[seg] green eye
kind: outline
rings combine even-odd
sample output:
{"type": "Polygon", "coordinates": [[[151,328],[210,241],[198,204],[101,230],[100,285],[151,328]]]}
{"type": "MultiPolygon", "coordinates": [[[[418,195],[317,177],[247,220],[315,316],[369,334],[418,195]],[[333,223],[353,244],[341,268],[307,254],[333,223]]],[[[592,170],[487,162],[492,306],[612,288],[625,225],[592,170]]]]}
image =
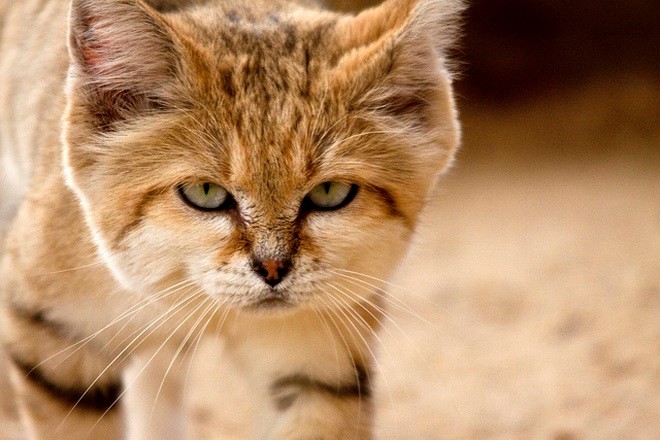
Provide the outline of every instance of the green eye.
{"type": "Polygon", "coordinates": [[[193,185],[188,186],[184,185],[179,188],[179,192],[184,201],[195,208],[206,211],[218,210],[227,208],[228,203],[232,200],[227,190],[221,186],[211,183],[205,183],[201,184],[193,185]]]}
{"type": "Polygon", "coordinates": [[[336,210],[342,208],[350,203],[357,193],[358,188],[357,185],[352,185],[339,182],[324,182],[313,189],[308,195],[306,199],[306,203],[309,209],[314,210],[336,210]]]}

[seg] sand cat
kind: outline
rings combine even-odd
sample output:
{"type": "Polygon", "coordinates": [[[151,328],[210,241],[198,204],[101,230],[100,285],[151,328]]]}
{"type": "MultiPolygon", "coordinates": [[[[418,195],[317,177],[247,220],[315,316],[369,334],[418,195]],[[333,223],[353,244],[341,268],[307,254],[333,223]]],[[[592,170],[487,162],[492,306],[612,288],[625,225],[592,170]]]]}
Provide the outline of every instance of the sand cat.
{"type": "Polygon", "coordinates": [[[0,283],[2,295],[2,346],[8,358],[26,432],[29,439],[180,439],[190,435],[182,408],[186,367],[201,337],[215,337],[232,372],[245,383],[245,399],[256,408],[243,439],[372,439],[370,378],[374,372],[374,334],[391,299],[380,289],[403,255],[425,203],[439,175],[448,167],[460,140],[446,53],[453,41],[460,4],[441,0],[393,0],[354,16],[326,12],[313,5],[283,1],[211,1],[159,9],[138,0],[5,0],[0,13],[0,130],[2,216],[13,219],[5,236],[0,283]]]}

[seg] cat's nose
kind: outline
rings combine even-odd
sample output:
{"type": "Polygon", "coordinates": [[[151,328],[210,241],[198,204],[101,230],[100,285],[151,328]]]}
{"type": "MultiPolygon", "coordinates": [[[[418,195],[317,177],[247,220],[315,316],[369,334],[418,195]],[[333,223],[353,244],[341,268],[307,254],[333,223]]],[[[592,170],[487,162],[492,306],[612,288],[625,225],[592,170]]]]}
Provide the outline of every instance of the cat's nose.
{"type": "Polygon", "coordinates": [[[274,287],[279,284],[289,271],[291,264],[290,260],[268,259],[253,259],[253,268],[256,273],[261,276],[266,283],[272,287],[274,287]]]}

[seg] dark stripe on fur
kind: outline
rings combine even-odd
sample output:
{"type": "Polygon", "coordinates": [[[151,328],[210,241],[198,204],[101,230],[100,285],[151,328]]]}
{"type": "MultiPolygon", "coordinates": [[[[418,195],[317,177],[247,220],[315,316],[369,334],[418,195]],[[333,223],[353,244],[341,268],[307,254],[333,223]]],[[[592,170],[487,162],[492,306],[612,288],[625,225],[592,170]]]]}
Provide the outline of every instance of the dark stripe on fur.
{"type": "Polygon", "coordinates": [[[397,217],[401,218],[409,229],[413,229],[413,225],[410,219],[400,210],[398,205],[395,199],[391,193],[387,189],[379,187],[369,187],[380,199],[386,207],[389,215],[393,217],[397,217]]]}
{"type": "Polygon", "coordinates": [[[64,386],[51,381],[43,371],[38,367],[22,360],[17,356],[10,355],[9,358],[19,371],[21,371],[30,382],[40,388],[55,399],[78,409],[99,412],[114,410],[122,390],[121,383],[113,382],[103,385],[97,384],[85,393],[87,387],[64,386]]]}
{"type": "Polygon", "coordinates": [[[206,2],[202,0],[147,0],[146,3],[153,8],[160,12],[165,12],[163,13],[179,11],[188,7],[195,4],[202,4],[206,2]]]}
{"type": "Polygon", "coordinates": [[[9,310],[15,317],[28,322],[28,323],[47,330],[55,336],[61,338],[69,340],[75,340],[80,338],[76,338],[70,328],[64,323],[59,322],[49,318],[47,315],[47,311],[35,308],[30,308],[27,306],[14,302],[9,304],[9,310]]]}
{"type": "Polygon", "coordinates": [[[162,190],[151,190],[144,195],[133,209],[134,213],[133,214],[134,220],[128,224],[124,226],[116,236],[111,246],[114,249],[122,248],[124,243],[123,242],[127,235],[139,226],[141,225],[146,210],[148,206],[162,190]]]}
{"type": "Polygon", "coordinates": [[[344,399],[349,398],[369,398],[371,394],[368,375],[363,367],[356,366],[357,383],[345,384],[330,384],[310,377],[300,373],[286,376],[275,381],[271,387],[271,391],[273,395],[277,409],[283,411],[289,408],[295,401],[298,395],[302,392],[318,392],[331,395],[335,397],[344,399]]]}

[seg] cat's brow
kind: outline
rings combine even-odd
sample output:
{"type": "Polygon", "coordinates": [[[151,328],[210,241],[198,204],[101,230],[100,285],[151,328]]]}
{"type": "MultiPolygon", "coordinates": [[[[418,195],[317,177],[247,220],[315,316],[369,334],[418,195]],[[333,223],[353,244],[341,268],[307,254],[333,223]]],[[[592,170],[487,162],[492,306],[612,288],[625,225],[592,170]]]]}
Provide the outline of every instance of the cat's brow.
{"type": "Polygon", "coordinates": [[[412,220],[401,211],[397,202],[391,192],[384,188],[380,187],[369,187],[380,199],[386,207],[388,214],[392,217],[396,217],[402,219],[408,229],[413,229],[414,225],[412,220]]]}

